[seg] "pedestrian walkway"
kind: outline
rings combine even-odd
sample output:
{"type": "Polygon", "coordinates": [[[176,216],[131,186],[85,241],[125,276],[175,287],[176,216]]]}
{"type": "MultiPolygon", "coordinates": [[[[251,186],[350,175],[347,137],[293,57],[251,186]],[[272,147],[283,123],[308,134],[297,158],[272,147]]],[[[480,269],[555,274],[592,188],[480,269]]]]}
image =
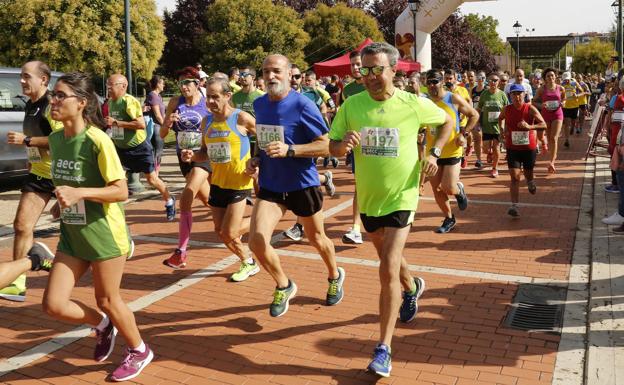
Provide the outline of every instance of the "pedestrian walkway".
{"type": "MultiPolygon", "coordinates": [[[[449,234],[433,234],[441,218],[427,186],[404,252],[413,272],[426,280],[427,288],[420,300],[418,318],[410,324],[399,324],[395,334],[392,377],[379,380],[363,371],[376,342],[379,286],[376,255],[370,241],[358,246],[340,244],[339,239],[350,225],[353,176],[343,169],[335,169],[336,196],[325,201],[327,235],[335,241],[338,261],[348,272],[344,301],[336,307],[324,307],[326,271],[315,249],[304,242],[278,241],[277,251],[300,288],[286,316],[276,319],[269,316],[267,309],[272,295],[272,278],[265,271],[241,283],[226,282],[239,262],[220,242],[213,230],[211,211],[197,202],[187,269],[172,271],[160,263],[177,241],[177,223],[163,222],[160,199],[137,200],[126,206],[127,219],[136,243],[135,256],[128,262],[121,288],[123,297],[134,310],[141,333],[156,353],[153,363],[134,381],[141,384],[404,384],[495,385],[583,384],[585,353],[583,344],[582,299],[573,302],[582,312],[569,314],[562,335],[524,332],[502,325],[520,283],[566,286],[571,279],[569,299],[588,292],[580,271],[571,265],[572,258],[582,258],[595,239],[607,240],[613,251],[624,238],[601,229],[603,233],[580,231],[592,207],[591,198],[602,191],[587,189],[593,185],[593,162],[586,168],[584,154],[587,138],[574,137],[571,148],[561,151],[557,175],[547,174],[545,157],[539,156],[536,170],[537,196],[521,189],[520,219],[512,219],[506,214],[510,181],[503,166],[497,179],[489,178],[489,170],[464,169],[461,176],[472,204],[457,216],[458,226],[449,234]]],[[[48,275],[30,272],[26,303],[0,302],[0,382],[11,384],[105,384],[107,374],[122,355],[118,345],[109,361],[97,364],[90,359],[95,342],[88,329],[54,321],[41,311],[41,299],[48,275]]],[[[621,358],[610,347],[620,331],[615,332],[622,293],[621,274],[613,268],[600,277],[605,293],[596,291],[603,307],[613,297],[612,308],[592,310],[590,332],[597,346],[589,351],[588,371],[595,365],[607,366],[621,358]],[[609,351],[613,360],[590,359],[609,351]],[[609,274],[618,280],[606,286],[609,274]]],[[[89,304],[94,303],[89,275],[77,285],[74,297],[89,304]]],[[[163,178],[172,186],[177,186],[169,173],[178,164],[170,152],[164,159],[163,178]]],[[[615,196],[604,196],[603,213],[594,207],[594,220],[612,212],[615,196]]],[[[57,244],[57,235],[52,231],[43,241],[53,249],[57,244]]],[[[290,213],[277,229],[288,229],[296,220],[290,213]]],[[[0,259],[10,259],[10,247],[0,247],[0,259]]],[[[622,255],[621,245],[618,253],[605,253],[604,258],[615,259],[622,255]]],[[[604,170],[597,173],[596,186],[605,181],[604,170]]],[[[599,160],[595,168],[605,167],[599,160]]]]}

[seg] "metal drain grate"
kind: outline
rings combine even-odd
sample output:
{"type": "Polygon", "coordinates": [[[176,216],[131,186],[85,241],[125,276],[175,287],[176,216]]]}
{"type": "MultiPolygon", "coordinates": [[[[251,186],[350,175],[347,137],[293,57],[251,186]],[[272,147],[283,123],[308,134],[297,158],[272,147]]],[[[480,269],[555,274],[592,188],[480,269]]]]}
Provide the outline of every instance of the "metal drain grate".
{"type": "Polygon", "coordinates": [[[549,287],[528,284],[520,286],[513,301],[511,309],[506,318],[504,323],[506,327],[534,332],[546,332],[560,334],[561,330],[561,323],[566,292],[565,288],[549,287]]]}

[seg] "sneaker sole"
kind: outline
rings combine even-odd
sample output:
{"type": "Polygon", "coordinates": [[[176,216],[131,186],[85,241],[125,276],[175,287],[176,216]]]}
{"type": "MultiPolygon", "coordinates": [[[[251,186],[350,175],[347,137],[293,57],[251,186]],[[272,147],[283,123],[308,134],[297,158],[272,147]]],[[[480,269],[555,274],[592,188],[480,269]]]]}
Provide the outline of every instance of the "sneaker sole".
{"type": "Polygon", "coordinates": [[[363,241],[356,241],[352,239],[345,236],[342,237],[342,242],[346,244],[363,244],[363,241]]]}
{"type": "Polygon", "coordinates": [[[25,295],[20,295],[4,294],[0,294],[0,298],[15,302],[24,302],[25,300],[25,295]]]}
{"type": "Polygon", "coordinates": [[[126,260],[130,260],[133,257],[135,249],[135,245],[134,241],[131,240],[129,253],[128,254],[126,258],[126,260]]]}
{"type": "Polygon", "coordinates": [[[186,267],[186,263],[185,263],[181,265],[176,265],[170,264],[169,265],[168,260],[164,260],[166,261],[163,261],[163,265],[167,266],[176,270],[182,269],[186,267]]]}
{"type": "Polygon", "coordinates": [[[295,283],[293,281],[292,283],[294,287],[294,288],[291,294],[286,302],[286,304],[285,308],[283,312],[275,316],[273,316],[271,317],[278,318],[282,316],[288,312],[289,308],[289,302],[294,298],[297,293],[297,287],[295,283]]]}
{"type": "Polygon", "coordinates": [[[129,376],[128,376],[121,378],[115,378],[111,376],[111,380],[115,382],[120,382],[124,381],[129,380],[138,376],[147,365],[153,360],[154,356],[153,351],[152,352],[151,348],[148,356],[143,362],[143,363],[137,372],[129,376]]]}
{"type": "Polygon", "coordinates": [[[455,227],[457,225],[454,225],[446,231],[439,231],[439,228],[434,231],[435,233],[442,234],[448,233],[452,231],[455,227]]]}
{"type": "MultiPolygon", "coordinates": [[[[106,354],[106,355],[99,359],[95,359],[96,362],[102,362],[106,360],[110,355],[114,349],[116,338],[118,332],[117,328],[113,326],[113,335],[111,340],[111,344],[109,350],[106,354]]],[[[111,321],[109,320],[109,322],[113,322],[111,321]]]]}
{"type": "Polygon", "coordinates": [[[390,377],[390,372],[392,369],[391,365],[387,373],[381,372],[379,372],[369,367],[367,367],[367,371],[371,373],[373,373],[379,376],[386,378],[390,377]]]}
{"type": "Polygon", "coordinates": [[[38,241],[33,243],[38,245],[46,251],[50,255],[54,256],[55,254],[49,249],[47,245],[41,242],[38,241]]]}
{"type": "Polygon", "coordinates": [[[250,277],[255,275],[260,272],[260,267],[258,266],[256,266],[256,268],[250,271],[245,278],[240,280],[236,280],[231,277],[230,276],[230,281],[235,282],[242,282],[246,280],[250,277]]]}

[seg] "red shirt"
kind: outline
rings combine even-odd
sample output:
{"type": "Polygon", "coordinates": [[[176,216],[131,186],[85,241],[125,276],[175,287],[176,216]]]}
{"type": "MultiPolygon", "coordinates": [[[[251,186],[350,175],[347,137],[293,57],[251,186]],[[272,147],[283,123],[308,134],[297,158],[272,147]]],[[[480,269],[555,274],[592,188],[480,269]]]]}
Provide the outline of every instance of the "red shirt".
{"type": "Polygon", "coordinates": [[[535,150],[537,147],[537,134],[536,130],[526,130],[517,128],[519,123],[524,120],[529,124],[533,124],[533,120],[530,115],[530,109],[531,105],[528,103],[523,103],[521,108],[517,109],[512,105],[505,106],[505,121],[506,125],[505,136],[505,148],[512,150],[535,150]]]}

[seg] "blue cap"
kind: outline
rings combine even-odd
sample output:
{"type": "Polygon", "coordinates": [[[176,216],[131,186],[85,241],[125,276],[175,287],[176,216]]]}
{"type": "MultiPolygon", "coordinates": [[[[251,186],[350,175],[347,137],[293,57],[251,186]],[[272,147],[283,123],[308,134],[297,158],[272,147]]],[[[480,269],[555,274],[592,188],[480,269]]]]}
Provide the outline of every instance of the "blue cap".
{"type": "Polygon", "coordinates": [[[525,92],[523,85],[519,84],[512,84],[509,91],[510,93],[517,92],[525,92]]]}

